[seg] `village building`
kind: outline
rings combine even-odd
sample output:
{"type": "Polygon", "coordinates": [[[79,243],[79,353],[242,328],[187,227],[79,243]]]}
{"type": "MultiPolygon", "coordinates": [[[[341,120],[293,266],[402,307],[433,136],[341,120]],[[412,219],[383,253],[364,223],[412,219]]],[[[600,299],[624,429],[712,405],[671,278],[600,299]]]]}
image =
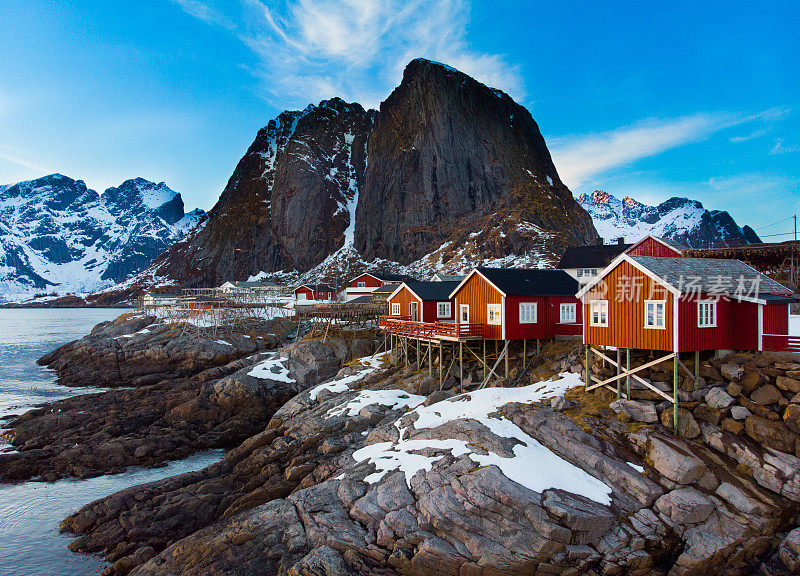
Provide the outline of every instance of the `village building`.
{"type": "Polygon", "coordinates": [[[391,317],[408,319],[413,322],[454,322],[455,318],[453,301],[450,297],[450,293],[458,286],[458,282],[452,281],[406,281],[399,285],[388,298],[388,313],[391,317]]]}
{"type": "Polygon", "coordinates": [[[498,340],[546,339],[580,336],[582,323],[582,310],[575,295],[580,283],[563,270],[480,268],[475,269],[462,280],[450,295],[454,302],[458,324],[481,324],[483,338],[498,340]]]}
{"type": "Polygon", "coordinates": [[[357,276],[350,281],[344,291],[344,300],[349,301],[359,296],[370,295],[377,289],[391,283],[398,284],[404,281],[414,279],[408,276],[377,271],[365,272],[357,276]]]}
{"type": "Polygon", "coordinates": [[[325,284],[305,284],[298,287],[294,290],[295,299],[298,301],[330,301],[334,299],[335,291],[333,288],[325,284]]]}
{"type": "Polygon", "coordinates": [[[431,279],[431,281],[438,282],[453,282],[451,281],[459,282],[465,278],[465,275],[436,273],[431,279]]]}
{"type": "Polygon", "coordinates": [[[161,293],[147,293],[142,296],[142,305],[146,307],[173,306],[177,305],[179,300],[179,296],[175,294],[161,293]]]}

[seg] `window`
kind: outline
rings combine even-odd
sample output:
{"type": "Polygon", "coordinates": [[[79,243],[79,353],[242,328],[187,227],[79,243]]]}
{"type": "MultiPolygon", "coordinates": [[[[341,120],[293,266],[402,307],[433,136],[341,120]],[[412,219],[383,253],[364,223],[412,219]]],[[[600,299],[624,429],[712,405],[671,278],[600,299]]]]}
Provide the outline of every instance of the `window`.
{"type": "Polygon", "coordinates": [[[717,323],[717,302],[712,300],[707,300],[705,301],[698,301],[698,327],[702,328],[705,327],[716,327],[717,323]]]}
{"type": "Polygon", "coordinates": [[[501,325],[501,308],[500,304],[487,304],[487,323],[493,325],[501,325]]]}
{"type": "Polygon", "coordinates": [[[366,287],[366,283],[363,281],[361,281],[357,283],[357,287],[366,287]]]}
{"type": "Polygon", "coordinates": [[[401,304],[399,303],[392,303],[391,306],[391,315],[399,316],[401,312],[401,304]]]}
{"type": "Polygon", "coordinates": [[[576,303],[561,303],[560,306],[560,323],[576,323],[576,303]]]}
{"type": "Polygon", "coordinates": [[[662,300],[656,301],[648,300],[650,301],[645,301],[645,328],[656,328],[661,329],[665,328],[665,314],[666,302],[662,300]]]}
{"type": "Polygon", "coordinates": [[[533,302],[520,302],[519,305],[519,321],[521,324],[528,323],[537,323],[537,303],[533,302]]]}
{"type": "Polygon", "coordinates": [[[580,278],[583,276],[583,270],[584,269],[580,268],[578,269],[577,270],[577,277],[580,278]]]}
{"type": "Polygon", "coordinates": [[[598,300],[590,302],[590,326],[601,326],[603,327],[608,326],[608,300],[598,300]]]}
{"type": "Polygon", "coordinates": [[[451,315],[451,302],[437,302],[437,318],[449,318],[451,315]]]}
{"type": "Polygon", "coordinates": [[[459,322],[462,323],[469,323],[469,305],[463,304],[461,305],[460,306],[460,317],[459,322]]]}

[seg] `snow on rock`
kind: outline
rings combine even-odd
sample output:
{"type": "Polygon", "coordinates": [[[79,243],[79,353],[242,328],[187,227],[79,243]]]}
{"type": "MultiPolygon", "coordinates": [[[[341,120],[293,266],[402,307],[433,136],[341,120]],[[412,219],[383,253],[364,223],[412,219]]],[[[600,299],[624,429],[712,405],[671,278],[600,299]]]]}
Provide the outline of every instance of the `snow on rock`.
{"type": "Polygon", "coordinates": [[[290,376],[290,372],[285,364],[286,358],[282,358],[277,353],[269,358],[255,365],[247,375],[260,379],[291,383],[296,381],[290,376]]]}
{"type": "Polygon", "coordinates": [[[586,497],[603,504],[610,504],[610,487],[554,453],[524,432],[515,424],[499,415],[498,408],[511,402],[530,403],[561,395],[570,388],[583,384],[576,374],[562,373],[558,379],[541,382],[520,388],[492,388],[475,391],[427,406],[418,406],[394,424],[400,431],[399,441],[372,444],[356,451],[353,456],[356,461],[368,461],[376,466],[376,471],[365,478],[368,483],[377,482],[390,471],[399,470],[404,473],[409,486],[414,475],[421,470],[428,470],[448,451],[452,456],[467,455],[479,466],[495,465],[510,479],[534,491],[541,492],[549,488],[560,488],[586,497]],[[454,420],[476,420],[498,437],[516,440],[513,450],[514,457],[504,457],[490,451],[486,454],[476,452],[471,444],[459,439],[415,439],[412,434],[421,430],[436,428],[454,420]],[[414,421],[412,425],[405,427],[400,422],[414,421]],[[444,452],[439,455],[429,455],[432,450],[444,452]]]}
{"type": "Polygon", "coordinates": [[[309,392],[309,398],[312,402],[316,401],[319,394],[323,391],[327,391],[331,393],[338,394],[350,390],[350,384],[357,382],[372,373],[382,365],[387,353],[383,352],[370,356],[360,358],[359,363],[368,366],[354,374],[335,379],[312,388],[309,392]]]}
{"type": "Polygon", "coordinates": [[[357,396],[344,404],[331,409],[327,414],[329,416],[336,416],[340,415],[351,416],[355,416],[365,407],[371,405],[377,405],[386,406],[394,410],[409,408],[414,408],[425,401],[426,397],[421,395],[411,394],[401,390],[361,390],[357,396]]]}

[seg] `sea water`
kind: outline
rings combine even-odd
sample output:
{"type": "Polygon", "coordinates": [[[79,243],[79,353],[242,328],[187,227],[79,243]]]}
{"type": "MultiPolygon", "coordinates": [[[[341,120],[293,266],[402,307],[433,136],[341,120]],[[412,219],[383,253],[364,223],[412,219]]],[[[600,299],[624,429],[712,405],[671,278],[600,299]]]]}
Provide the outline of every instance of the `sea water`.
{"type": "MultiPolygon", "coordinates": [[[[84,480],[62,480],[54,483],[30,482],[13,485],[0,483],[0,576],[79,576],[97,574],[105,564],[100,558],[70,552],[67,547],[73,536],[59,534],[59,522],[86,504],[125,488],[204,467],[222,458],[221,450],[196,454],[184,460],[169,463],[166,467],[154,469],[134,469],[122,474],[110,475],[84,480]]],[[[100,389],[64,387],[56,384],[54,371],[36,365],[37,358],[63,344],[86,335],[97,323],[115,318],[126,311],[122,309],[0,309],[0,429],[6,421],[3,417],[20,414],[33,407],[76,395],[100,391],[100,389]]],[[[11,450],[8,445],[0,445],[0,450],[11,450]]]]}

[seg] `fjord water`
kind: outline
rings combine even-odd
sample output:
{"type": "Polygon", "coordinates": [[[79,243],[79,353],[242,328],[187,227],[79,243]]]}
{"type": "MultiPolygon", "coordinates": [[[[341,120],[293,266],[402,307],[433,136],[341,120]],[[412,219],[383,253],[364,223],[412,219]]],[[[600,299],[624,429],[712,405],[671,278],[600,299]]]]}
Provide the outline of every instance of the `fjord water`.
{"type": "MultiPolygon", "coordinates": [[[[105,564],[100,558],[71,553],[67,547],[73,536],[59,534],[58,528],[60,521],[86,504],[127,487],[202,468],[220,459],[220,450],[198,454],[158,469],[134,469],[123,474],[104,476],[86,480],[64,480],[53,483],[27,482],[18,485],[0,484],[0,576],[79,576],[97,574],[105,564]]],[[[118,309],[0,309],[0,417],[21,413],[35,406],[80,394],[100,391],[95,389],[65,387],[56,384],[53,372],[36,364],[37,359],[58,346],[87,334],[97,323],[115,318],[126,310],[118,309]]],[[[1,429],[6,420],[0,420],[1,429]]]]}

